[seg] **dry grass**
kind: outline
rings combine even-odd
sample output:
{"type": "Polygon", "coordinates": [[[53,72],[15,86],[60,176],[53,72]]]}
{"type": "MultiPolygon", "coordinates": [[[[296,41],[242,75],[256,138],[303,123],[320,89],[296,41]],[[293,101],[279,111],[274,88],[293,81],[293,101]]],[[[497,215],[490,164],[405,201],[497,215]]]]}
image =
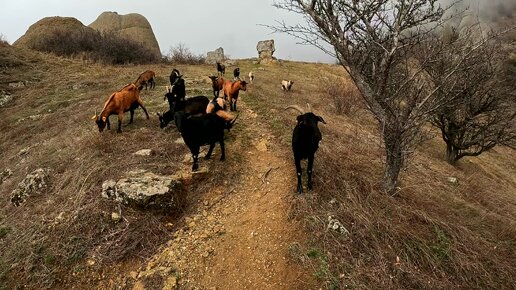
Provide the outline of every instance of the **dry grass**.
{"type": "MultiPolygon", "coordinates": [[[[273,99],[274,87],[257,84],[256,90],[252,93],[254,109],[275,116],[264,120],[273,129],[284,145],[289,145],[295,116],[281,111],[286,105],[311,103],[316,113],[324,117],[329,125],[320,125],[324,137],[315,160],[315,190],[298,199],[293,206],[293,216],[304,221],[307,231],[314,234],[309,247],[296,246],[295,256],[309,264],[327,289],[360,288],[428,289],[473,288],[510,289],[515,283],[513,275],[516,271],[516,195],[516,171],[513,165],[516,161],[514,151],[507,148],[498,148],[479,157],[464,160],[455,168],[445,163],[443,142],[437,138],[427,141],[412,157],[409,166],[401,175],[401,190],[395,198],[381,193],[384,155],[374,120],[360,104],[349,112],[359,110],[361,114],[335,115],[334,100],[334,96],[349,90],[336,86],[332,88],[324,81],[317,83],[313,79],[330,79],[344,75],[342,70],[334,66],[286,63],[287,70],[297,71],[296,90],[291,94],[279,95],[273,99]],[[327,229],[329,214],[335,217],[349,230],[350,235],[346,236],[327,229]],[[447,182],[449,176],[458,177],[458,185],[447,182]]],[[[261,83],[272,82],[285,73],[284,67],[267,73],[261,83]]],[[[281,148],[288,154],[288,148],[281,148]]]]}
{"type": "MultiPolygon", "coordinates": [[[[241,97],[258,115],[257,120],[271,129],[279,141],[270,147],[289,157],[291,132],[295,122],[295,114],[282,109],[291,104],[303,105],[309,102],[316,113],[324,117],[329,125],[319,125],[324,136],[314,164],[315,190],[297,198],[292,207],[292,217],[302,220],[312,237],[307,245],[293,245],[291,253],[313,268],[313,272],[327,289],[350,288],[433,288],[486,288],[509,289],[513,287],[516,261],[516,175],[514,150],[498,148],[479,157],[461,161],[456,169],[443,160],[443,143],[437,139],[430,140],[415,153],[406,171],[402,172],[401,189],[396,197],[385,196],[379,189],[382,173],[383,153],[375,122],[359,104],[349,111],[361,114],[336,114],[334,95],[342,93],[329,91],[321,80],[332,80],[344,76],[344,71],[338,66],[285,62],[280,66],[262,66],[240,61],[241,72],[255,71],[256,81],[241,97]],[[336,216],[351,233],[347,237],[326,229],[328,215],[336,216]],[[293,92],[283,93],[279,83],[284,77],[295,81],[293,92]],[[446,180],[450,176],[458,177],[459,184],[452,184],[446,180]]],[[[159,130],[155,113],[168,107],[163,101],[164,86],[172,68],[164,65],[152,65],[158,76],[156,90],[141,92],[152,120],[146,121],[137,110],[134,124],[123,127],[124,133],[106,132],[100,135],[89,118],[111,92],[134,80],[148,66],[118,67],[83,64],[75,61],[9,48],[0,48],[0,89],[10,91],[16,98],[9,108],[1,108],[0,129],[3,139],[0,148],[0,171],[9,167],[14,173],[0,186],[0,284],[10,289],[20,285],[30,288],[60,288],[81,285],[95,285],[101,279],[135,267],[168,239],[179,213],[195,208],[198,196],[209,190],[210,183],[218,181],[212,173],[199,178],[207,183],[186,184],[189,194],[185,207],[171,213],[146,212],[125,207],[100,198],[101,184],[107,178],[118,179],[125,171],[140,168],[168,175],[179,170],[186,148],[173,142],[179,136],[174,129],[159,130]],[[51,188],[46,194],[32,197],[19,208],[9,203],[10,192],[25,175],[38,167],[52,168],[51,188]],[[152,149],[157,153],[148,158],[132,157],[131,153],[144,148],[152,149]],[[27,88],[11,89],[8,82],[29,80],[27,88]],[[117,224],[110,219],[111,212],[121,212],[123,219],[117,224]],[[28,148],[27,154],[19,154],[23,148],[28,148]],[[166,227],[169,222],[174,224],[172,229],[166,227]]],[[[236,126],[228,137],[228,161],[210,163],[211,172],[225,171],[225,177],[237,183],[240,177],[240,157],[231,146],[249,146],[248,137],[236,126]]],[[[211,95],[211,88],[206,76],[213,74],[214,66],[176,66],[187,79],[188,95],[200,94],[211,95]]],[[[292,179],[292,193],[296,183],[292,179]]]]}

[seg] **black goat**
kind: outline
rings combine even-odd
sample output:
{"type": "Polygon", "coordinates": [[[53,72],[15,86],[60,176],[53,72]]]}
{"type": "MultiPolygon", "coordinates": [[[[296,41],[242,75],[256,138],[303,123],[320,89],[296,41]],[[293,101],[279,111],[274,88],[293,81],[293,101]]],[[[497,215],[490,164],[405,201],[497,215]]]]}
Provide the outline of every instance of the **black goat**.
{"type": "Polygon", "coordinates": [[[305,113],[299,106],[289,106],[284,110],[291,108],[298,111],[302,114],[297,117],[297,124],[293,130],[292,147],[294,155],[297,177],[297,192],[301,194],[303,190],[301,179],[302,175],[301,160],[308,159],[307,170],[308,178],[308,182],[307,186],[309,190],[312,190],[312,171],[315,153],[318,149],[319,143],[322,138],[321,132],[318,127],[318,122],[326,123],[322,117],[318,116],[311,112],[310,106],[308,103],[308,112],[305,113]]]}
{"type": "Polygon", "coordinates": [[[241,79],[240,78],[240,70],[237,66],[237,68],[235,68],[233,72],[234,74],[234,78],[237,80],[241,79]]]}
{"type": "Polygon", "coordinates": [[[209,99],[205,96],[195,96],[197,97],[192,97],[185,100],[183,99],[172,100],[172,102],[170,110],[162,114],[157,114],[159,118],[160,124],[160,128],[165,128],[170,121],[174,120],[177,128],[179,129],[181,125],[181,121],[178,117],[176,113],[179,112],[184,112],[190,115],[206,114],[207,105],[208,107],[209,99]]]}
{"type": "Polygon", "coordinates": [[[176,119],[180,120],[179,127],[183,140],[188,147],[193,157],[193,162],[192,171],[196,171],[198,168],[198,157],[200,149],[200,146],[206,145],[210,145],[209,149],[204,159],[210,159],[210,158],[216,142],[220,143],[221,155],[220,159],[221,161],[225,160],[224,133],[224,129],[228,128],[228,126],[232,126],[236,118],[229,124],[221,117],[213,113],[197,116],[193,116],[184,112],[176,112],[176,119]]]}
{"type": "Polygon", "coordinates": [[[218,70],[219,75],[224,75],[225,73],[225,65],[222,64],[218,62],[216,62],[217,72],[218,70]]]}
{"type": "Polygon", "coordinates": [[[170,79],[170,83],[172,87],[177,79],[182,77],[182,76],[178,70],[174,68],[171,73],[169,79],[170,79]]]}
{"type": "Polygon", "coordinates": [[[167,88],[168,92],[164,95],[164,100],[167,99],[169,103],[170,109],[171,110],[173,110],[173,105],[174,101],[179,100],[185,100],[186,94],[186,90],[185,83],[184,79],[180,77],[176,78],[170,89],[167,88]]]}

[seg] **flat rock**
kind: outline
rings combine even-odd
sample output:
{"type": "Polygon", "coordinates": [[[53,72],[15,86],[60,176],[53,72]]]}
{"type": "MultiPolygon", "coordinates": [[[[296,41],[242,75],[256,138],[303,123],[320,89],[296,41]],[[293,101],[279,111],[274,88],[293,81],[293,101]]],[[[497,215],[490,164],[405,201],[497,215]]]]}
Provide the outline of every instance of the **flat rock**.
{"type": "Polygon", "coordinates": [[[106,180],[102,185],[102,195],[104,198],[113,199],[121,203],[136,207],[145,208],[163,209],[177,206],[182,202],[183,186],[180,176],[167,176],[157,175],[151,172],[140,170],[126,173],[124,178],[117,181],[111,180],[106,180]]]}
{"type": "Polygon", "coordinates": [[[142,149],[134,153],[133,154],[133,155],[142,156],[149,156],[153,154],[153,150],[151,149],[142,149]]]}

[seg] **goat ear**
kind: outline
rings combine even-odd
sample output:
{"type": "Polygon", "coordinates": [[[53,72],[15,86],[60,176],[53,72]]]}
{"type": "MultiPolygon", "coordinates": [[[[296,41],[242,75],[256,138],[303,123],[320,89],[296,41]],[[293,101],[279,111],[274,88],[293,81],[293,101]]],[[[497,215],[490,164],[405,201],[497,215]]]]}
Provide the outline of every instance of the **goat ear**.
{"type": "Polygon", "coordinates": [[[298,115],[296,119],[297,119],[298,124],[302,122],[303,120],[303,115],[298,115]]]}
{"type": "Polygon", "coordinates": [[[102,117],[102,121],[105,122],[106,122],[107,118],[108,117],[102,117]]]}
{"type": "Polygon", "coordinates": [[[325,121],[321,116],[317,116],[319,122],[321,122],[325,124],[327,124],[325,121]]]}

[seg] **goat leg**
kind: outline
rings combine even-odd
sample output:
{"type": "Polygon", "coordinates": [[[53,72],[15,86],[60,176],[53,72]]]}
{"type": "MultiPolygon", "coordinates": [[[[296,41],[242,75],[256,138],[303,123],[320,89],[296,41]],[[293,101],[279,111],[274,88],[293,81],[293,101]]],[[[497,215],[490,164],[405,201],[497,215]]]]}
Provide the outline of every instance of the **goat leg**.
{"type": "Polygon", "coordinates": [[[220,161],[224,161],[225,159],[225,151],[224,138],[222,137],[219,142],[220,143],[221,153],[220,161]]]}
{"type": "Polygon", "coordinates": [[[124,113],[122,112],[118,114],[118,128],[117,133],[122,133],[122,122],[124,117],[124,113]]]}
{"type": "Polygon", "coordinates": [[[307,169],[308,181],[307,186],[309,190],[311,190],[313,189],[312,182],[312,171],[313,167],[314,155],[311,155],[310,157],[309,155],[307,169]]]}
{"type": "Polygon", "coordinates": [[[297,191],[300,195],[301,194],[303,193],[302,182],[301,180],[302,176],[301,159],[299,158],[295,158],[295,162],[297,177],[297,191]]]}
{"type": "Polygon", "coordinates": [[[128,124],[132,124],[133,122],[134,114],[134,110],[130,110],[130,120],[128,124]]]}
{"type": "Polygon", "coordinates": [[[215,146],[215,145],[214,141],[213,143],[210,143],[210,146],[208,151],[205,157],[205,160],[209,160],[211,157],[213,150],[215,146]]]}
{"type": "Polygon", "coordinates": [[[109,115],[106,119],[107,129],[110,130],[110,128],[109,115]]]}

